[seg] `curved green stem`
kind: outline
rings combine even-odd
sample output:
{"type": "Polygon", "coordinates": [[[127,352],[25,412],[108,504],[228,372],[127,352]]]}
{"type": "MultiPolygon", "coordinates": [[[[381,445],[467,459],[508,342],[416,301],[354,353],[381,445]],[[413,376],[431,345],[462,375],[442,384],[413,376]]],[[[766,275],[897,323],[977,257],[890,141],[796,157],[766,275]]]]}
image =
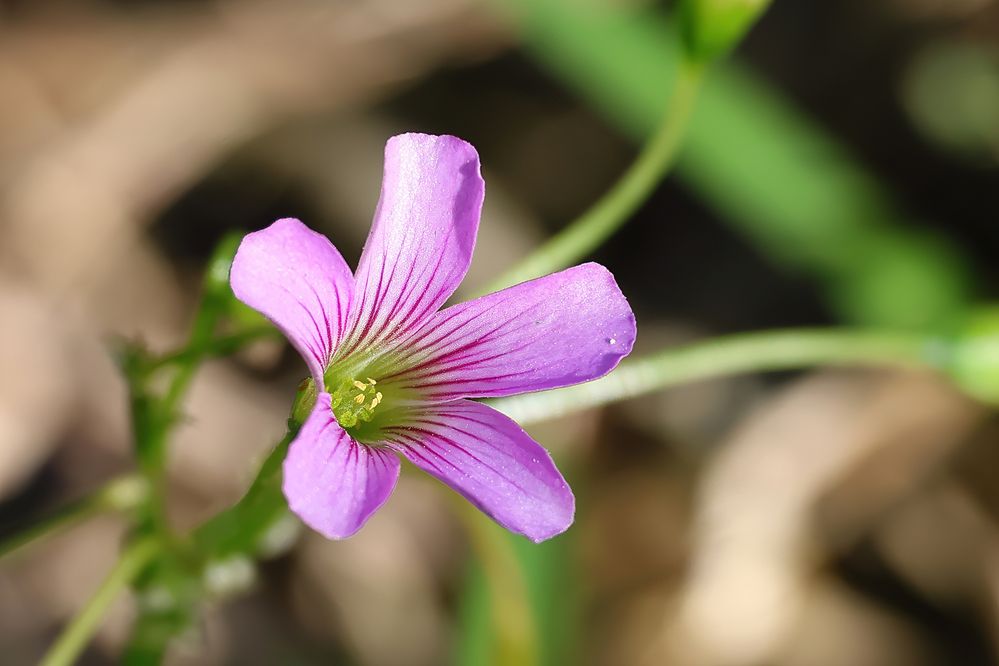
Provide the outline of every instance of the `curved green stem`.
{"type": "Polygon", "coordinates": [[[294,424],[264,460],[254,480],[242,498],[234,505],[210,518],[191,534],[200,552],[210,557],[221,558],[235,553],[246,554],[256,554],[260,549],[260,543],[265,533],[288,508],[282,490],[282,464],[291,442],[297,436],[298,426],[294,424]]]}
{"type": "Polygon", "coordinates": [[[937,369],[946,350],[943,341],[923,335],[905,332],[823,329],[792,329],[786,330],[733,335],[674,349],[667,349],[652,355],[623,362],[614,372],[590,383],[533,394],[493,400],[489,404],[522,423],[536,422],[689,382],[733,374],[796,369],[825,365],[891,366],[937,369]]]}
{"type": "Polygon", "coordinates": [[[653,191],[675,162],[704,76],[705,64],[685,60],[680,62],[674,89],[665,114],[657,130],[644,147],[636,160],[612,187],[590,209],[521,262],[499,277],[482,292],[487,293],[565,268],[597,248],[629,219],[653,191]]]}
{"type": "Polygon", "coordinates": [[[91,495],[62,508],[40,521],[0,543],[0,558],[13,554],[28,545],[42,538],[56,534],[73,525],[86,520],[101,513],[129,511],[138,507],[146,501],[149,495],[149,487],[144,478],[135,474],[130,474],[111,481],[91,495]]]}
{"type": "Polygon", "coordinates": [[[73,664],[97,629],[108,608],[117,596],[141,571],[151,560],[158,551],[159,545],[155,539],[148,538],[137,542],[126,549],[115,566],[87,604],[65,629],[41,661],[41,666],[68,666],[73,664]]]}

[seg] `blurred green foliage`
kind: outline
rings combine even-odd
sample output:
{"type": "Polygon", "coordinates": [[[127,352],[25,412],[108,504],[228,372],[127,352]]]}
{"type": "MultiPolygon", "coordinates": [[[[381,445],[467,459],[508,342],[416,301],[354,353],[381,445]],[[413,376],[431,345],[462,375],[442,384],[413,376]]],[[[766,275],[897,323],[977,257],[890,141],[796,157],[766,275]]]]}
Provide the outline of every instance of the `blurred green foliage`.
{"type": "Polygon", "coordinates": [[[971,314],[956,337],[948,364],[951,376],[960,388],[970,395],[988,404],[999,405],[999,305],[978,310],[971,314]]]}
{"type": "MultiPolygon", "coordinates": [[[[679,175],[720,217],[775,264],[793,275],[816,281],[831,306],[848,322],[912,328],[941,326],[962,314],[971,299],[968,270],[953,247],[944,239],[906,218],[874,176],[852,158],[849,152],[763,80],[736,61],[718,64],[709,75],[693,118],[679,165],[679,175]]],[[[497,4],[516,24],[530,53],[564,83],[574,89],[623,132],[639,141],[650,133],[665,106],[679,56],[679,42],[668,18],[651,9],[622,7],[603,2],[578,3],[567,0],[502,0],[497,4]]]]}
{"type": "MultiPolygon", "coordinates": [[[[576,639],[580,591],[573,554],[574,537],[572,530],[551,540],[538,544],[509,533],[480,516],[475,516],[502,542],[496,547],[506,547],[518,563],[526,584],[529,619],[535,628],[536,643],[532,657],[534,664],[549,666],[579,662],[573,648],[580,644],[576,639]]],[[[486,570],[480,561],[472,560],[463,585],[454,663],[469,666],[489,666],[502,663],[495,658],[500,652],[496,629],[497,619],[492,615],[502,606],[492,603],[486,570]]],[[[578,497],[580,489],[577,483],[572,483],[578,497]]]]}
{"type": "MultiPolygon", "coordinates": [[[[856,162],[844,148],[760,78],[734,61],[714,67],[692,122],[680,165],[681,178],[727,223],[787,274],[815,281],[834,310],[849,322],[898,328],[935,329],[962,319],[968,310],[971,280],[960,257],[944,238],[908,220],[874,176],[856,162]]],[[[168,529],[162,504],[166,438],[179,416],[179,402],[199,362],[215,354],[231,352],[266,328],[261,317],[232,299],[227,274],[239,237],[227,237],[210,264],[205,283],[205,301],[185,350],[164,359],[153,359],[137,348],[124,363],[133,389],[132,406],[137,455],[155,497],[140,514],[139,532],[162,533],[163,551],[136,581],[141,607],[125,663],[149,663],[161,660],[170,639],[194,625],[200,600],[207,595],[203,572],[221,562],[240,565],[267,555],[270,532],[289,516],[280,489],[280,462],[309,401],[299,400],[289,435],[276,447],[243,500],[180,539],[168,529]],[[175,373],[164,394],[150,379],[166,367],[175,373]],[[216,328],[225,322],[238,333],[218,338],[216,328]]],[[[600,111],[621,131],[638,141],[646,137],[662,115],[680,59],[680,42],[669,19],[650,9],[566,0],[503,0],[498,6],[512,16],[530,54],[600,111]]],[[[993,142],[999,97],[994,59],[964,51],[940,54],[916,68],[907,96],[912,113],[945,145],[993,142]],[[962,133],[951,132],[951,113],[965,116],[962,133]],[[953,106],[944,104],[934,94],[941,89],[952,91],[953,106]]],[[[579,580],[574,574],[572,533],[538,546],[487,523],[500,550],[519,566],[528,608],[518,596],[517,607],[530,616],[537,644],[529,662],[541,664],[576,663],[579,580]]],[[[946,360],[953,379],[967,392],[987,402],[999,403],[999,309],[977,312],[956,338],[946,360]]],[[[462,601],[456,660],[463,664],[492,664],[497,653],[495,589],[487,585],[488,562],[472,563],[462,601]]],[[[710,0],[684,2],[687,45],[699,57],[714,57],[742,34],[766,2],[729,5],[710,0]]]]}
{"type": "MultiPolygon", "coordinates": [[[[956,250],[944,239],[907,220],[878,181],[837,142],[764,81],[736,61],[717,65],[710,74],[689,129],[679,165],[680,177],[728,224],[789,275],[802,275],[820,285],[829,305],[847,321],[869,325],[908,328],[942,328],[962,317],[970,302],[970,278],[956,250]]],[[[575,90],[623,132],[639,141],[649,135],[664,110],[680,59],[680,44],[670,20],[654,10],[560,0],[497,0],[496,7],[514,22],[528,52],[565,84],[575,90]]],[[[531,549],[507,534],[531,585],[532,609],[542,627],[552,617],[571,618],[570,596],[575,586],[563,567],[567,554],[555,543],[531,549]]],[[[458,655],[461,663],[487,663],[494,637],[490,634],[487,591],[480,570],[473,570],[467,587],[458,655]]],[[[687,41],[710,56],[719,53],[749,22],[750,16],[739,16],[712,31],[703,22],[708,13],[694,17],[687,2],[687,41]]],[[[566,644],[555,638],[572,634],[571,626],[560,631],[541,630],[541,664],[571,663],[566,644]]]]}
{"type": "Polygon", "coordinates": [[[993,163],[999,156],[999,49],[982,44],[942,41],[925,48],[910,64],[903,83],[902,92],[906,110],[923,135],[945,150],[993,163]]]}

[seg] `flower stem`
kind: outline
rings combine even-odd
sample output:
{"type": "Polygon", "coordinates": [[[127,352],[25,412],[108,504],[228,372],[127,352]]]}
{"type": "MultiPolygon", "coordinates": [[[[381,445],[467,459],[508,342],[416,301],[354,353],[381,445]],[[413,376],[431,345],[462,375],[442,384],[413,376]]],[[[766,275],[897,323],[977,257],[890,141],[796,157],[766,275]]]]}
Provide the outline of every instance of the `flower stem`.
{"type": "Polygon", "coordinates": [[[636,160],[611,188],[590,209],[526,258],[491,283],[482,293],[488,293],[565,268],[593,251],[626,222],[648,197],[675,163],[704,76],[705,64],[684,59],[679,64],[673,92],[666,111],[659,126],[642,150],[636,160]]]}
{"type": "Polygon", "coordinates": [[[151,360],[149,364],[149,370],[155,370],[167,366],[177,364],[187,364],[198,359],[225,356],[233,353],[250,343],[265,338],[278,336],[277,330],[269,325],[265,327],[253,328],[228,335],[216,337],[205,343],[204,348],[196,348],[188,345],[182,349],[151,360]]]}
{"type": "Polygon", "coordinates": [[[172,540],[166,509],[166,471],[167,441],[173,427],[179,419],[181,402],[201,362],[208,356],[232,351],[249,339],[241,337],[233,339],[215,338],[215,330],[221,319],[229,312],[233,299],[228,283],[228,274],[241,238],[238,234],[229,234],[218,243],[209,261],[202,282],[202,296],[185,346],[178,352],[153,360],[144,354],[130,355],[126,367],[131,393],[131,410],[134,441],[140,469],[150,485],[151,493],[143,526],[151,528],[168,541],[172,540]],[[154,389],[152,380],[155,371],[165,366],[172,366],[173,373],[164,393],[154,389]]]}
{"type": "MultiPolygon", "coordinates": [[[[205,343],[209,339],[218,316],[214,309],[203,304],[197,315],[187,347],[192,352],[176,364],[176,370],[168,385],[162,400],[138,404],[140,409],[146,409],[150,412],[145,418],[145,427],[136,429],[136,442],[141,448],[140,465],[152,489],[150,516],[155,529],[165,537],[171,535],[166,508],[166,470],[167,440],[173,426],[178,420],[180,403],[203,357],[205,343]]],[[[141,416],[134,419],[139,423],[141,416]]]]}
{"type": "Polygon", "coordinates": [[[0,543],[0,558],[13,554],[30,544],[42,538],[56,534],[73,525],[105,512],[122,512],[131,510],[140,506],[147,500],[149,493],[148,483],[140,476],[133,473],[111,481],[89,496],[62,508],[35,524],[0,543]]]}
{"type": "Polygon", "coordinates": [[[790,329],[728,336],[673,349],[667,349],[646,357],[625,361],[611,374],[590,383],[540,393],[492,400],[491,405],[521,423],[536,422],[689,382],[739,373],[798,369],[823,365],[884,366],[939,369],[946,353],[945,342],[929,336],[906,332],[829,329],[790,329]]]}
{"type": "Polygon", "coordinates": [[[297,425],[291,428],[264,460],[254,480],[242,498],[235,504],[210,518],[191,534],[200,552],[208,557],[222,558],[234,554],[255,554],[259,552],[264,535],[280,516],[287,512],[287,506],[282,490],[282,465],[290,444],[298,433],[297,425]]]}
{"type": "Polygon", "coordinates": [[[125,550],[115,566],[87,604],[65,629],[41,661],[41,666],[68,666],[73,664],[99,626],[104,615],[116,597],[141,571],[159,550],[159,543],[156,539],[148,538],[134,543],[125,550]]]}

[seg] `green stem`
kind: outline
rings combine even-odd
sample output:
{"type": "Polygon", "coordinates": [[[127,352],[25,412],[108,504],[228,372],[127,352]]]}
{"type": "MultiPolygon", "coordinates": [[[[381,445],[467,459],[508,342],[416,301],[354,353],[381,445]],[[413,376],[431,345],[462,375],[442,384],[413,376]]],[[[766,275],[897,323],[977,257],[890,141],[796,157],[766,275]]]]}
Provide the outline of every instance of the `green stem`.
{"type": "Polygon", "coordinates": [[[221,315],[222,308],[219,303],[219,297],[207,289],[196,315],[187,344],[177,358],[175,371],[168,385],[164,396],[160,399],[149,397],[144,386],[132,387],[136,394],[133,398],[133,419],[135,423],[135,439],[139,447],[139,459],[142,470],[150,485],[151,491],[149,514],[153,526],[164,538],[171,539],[166,507],[166,469],[167,439],[172,428],[178,419],[180,403],[200,364],[211,344],[215,327],[221,315]],[[141,400],[134,399],[141,396],[141,400]]]}
{"type": "MultiPolygon", "coordinates": [[[[183,543],[190,543],[197,560],[187,560],[200,572],[211,562],[237,557],[259,558],[271,555],[276,544],[273,539],[268,538],[274,526],[289,512],[281,489],[281,466],[290,442],[298,430],[294,426],[264,461],[255,479],[241,500],[233,506],[216,514],[185,537],[183,543]]],[[[196,602],[182,590],[176,593],[181,602],[167,609],[148,605],[141,608],[132,629],[132,637],[126,649],[124,664],[160,663],[170,641],[193,623],[196,613],[196,602]]],[[[157,586],[157,580],[143,580],[143,586],[157,586]]]]}
{"type": "Polygon", "coordinates": [[[673,349],[668,349],[646,357],[625,361],[611,374],[589,383],[545,392],[490,401],[491,405],[521,423],[536,422],[689,382],[739,373],[789,370],[824,365],[885,366],[937,369],[946,350],[942,341],[922,335],[904,332],[823,329],[792,329],[788,330],[732,335],[673,349]]]}
{"type": "MultiPolygon", "coordinates": [[[[166,513],[166,471],[167,439],[172,428],[178,420],[180,403],[202,360],[212,354],[215,343],[214,331],[219,321],[227,312],[232,296],[228,283],[228,276],[240,239],[239,234],[229,234],[220,241],[208,263],[203,282],[203,294],[186,344],[183,349],[162,359],[134,358],[130,370],[131,406],[135,444],[140,467],[151,488],[151,496],[144,525],[152,528],[168,541],[173,540],[166,513]],[[165,365],[174,365],[174,373],[162,397],[152,389],[151,380],[155,370],[165,365]]],[[[233,348],[224,344],[226,351],[233,348]]]]}
{"type": "Polygon", "coordinates": [[[236,553],[248,554],[259,552],[263,535],[288,508],[282,492],[282,465],[290,444],[297,434],[298,426],[290,428],[287,434],[275,447],[263,462],[254,480],[242,498],[234,505],[212,517],[193,532],[193,538],[200,552],[211,557],[220,558],[236,553]]]}
{"type": "Polygon", "coordinates": [[[657,130],[646,144],[636,160],[612,187],[590,209],[521,262],[499,277],[482,292],[488,293],[565,268],[596,249],[629,219],[654,190],[675,163],[704,75],[705,65],[684,59],[679,65],[674,88],[667,110],[657,130]]]}
{"type": "Polygon", "coordinates": [[[147,538],[133,544],[126,549],[115,566],[87,604],[66,627],[41,662],[41,666],[68,666],[74,663],[99,626],[108,608],[117,596],[141,571],[151,560],[158,551],[159,545],[155,539],[147,538]]]}
{"type": "Polygon", "coordinates": [[[277,330],[269,325],[265,327],[254,328],[223,336],[216,337],[205,344],[203,348],[198,349],[187,346],[182,349],[151,360],[147,370],[152,371],[170,365],[182,365],[197,361],[202,358],[209,358],[229,355],[237,351],[247,344],[263,338],[279,336],[277,330]]]}
{"type": "Polygon", "coordinates": [[[175,414],[176,410],[200,363],[207,354],[213,337],[213,332],[220,315],[219,309],[215,307],[212,299],[206,297],[196,317],[185,351],[180,357],[179,367],[170,384],[160,407],[162,411],[169,415],[175,414]]]}
{"type": "Polygon", "coordinates": [[[13,554],[28,545],[44,537],[56,534],[73,525],[100,514],[108,512],[123,512],[137,508],[147,500],[150,491],[146,481],[138,475],[126,475],[110,482],[91,495],[62,508],[40,521],[0,543],[0,558],[13,554]]]}

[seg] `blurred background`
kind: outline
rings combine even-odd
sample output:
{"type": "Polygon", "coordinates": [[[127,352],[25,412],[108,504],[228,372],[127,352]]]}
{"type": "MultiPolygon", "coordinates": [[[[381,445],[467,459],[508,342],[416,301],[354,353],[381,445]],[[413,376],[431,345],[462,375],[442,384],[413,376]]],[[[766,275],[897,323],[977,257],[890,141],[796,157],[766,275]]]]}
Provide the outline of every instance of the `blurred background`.
{"type": "MultiPolygon", "coordinates": [[[[279,217],[295,215],[330,237],[352,265],[358,256],[378,197],[384,141],[403,130],[457,134],[479,148],[487,185],[486,207],[468,289],[483,285],[589,206],[627,166],[666,105],[676,50],[667,3],[648,0],[176,0],[3,0],[0,11],[0,534],[6,534],[133,468],[125,386],[109,350],[123,337],[162,351],[181,344],[195,308],[206,258],[225,231],[259,229],[279,217]]],[[[520,542],[544,664],[739,666],[999,664],[999,420],[938,378],[918,373],[834,370],[702,382],[529,428],[554,454],[578,496],[577,524],[543,547],[520,542]]],[[[782,326],[851,324],[946,331],[972,303],[999,297],[999,4],[991,0],[778,0],[731,59],[715,68],[700,101],[679,169],[595,258],[612,269],[639,316],[638,355],[717,334],[782,326]]],[[[427,476],[405,474],[395,495],[355,538],[335,543],[303,531],[295,548],[263,564],[249,593],[207,605],[199,624],[171,647],[168,664],[489,664],[490,640],[483,581],[443,488],[427,476]]],[[[172,520],[184,529],[236,501],[283,428],[295,387],[306,372],[297,356],[277,341],[262,341],[233,358],[206,363],[194,382],[170,456],[172,520]]],[[[125,527],[120,519],[102,516],[0,563],[0,662],[33,664],[115,561],[125,527]]],[[[127,639],[135,602],[121,599],[81,663],[112,664],[127,639]]]]}

